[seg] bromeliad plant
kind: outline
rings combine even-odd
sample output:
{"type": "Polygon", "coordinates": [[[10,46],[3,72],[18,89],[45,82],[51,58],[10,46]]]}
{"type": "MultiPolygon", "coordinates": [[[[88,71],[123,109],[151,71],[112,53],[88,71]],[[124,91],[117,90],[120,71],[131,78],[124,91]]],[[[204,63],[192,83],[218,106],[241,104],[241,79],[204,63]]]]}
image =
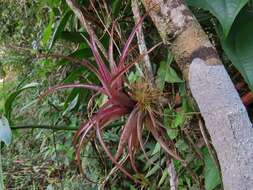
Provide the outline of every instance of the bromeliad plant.
{"type": "MultiPolygon", "coordinates": [[[[157,114],[158,110],[161,108],[159,100],[163,93],[152,85],[148,81],[144,79],[136,83],[125,86],[124,74],[137,62],[135,61],[126,65],[126,60],[130,50],[130,45],[134,38],[136,32],[143,20],[143,19],[135,26],[128,39],[119,58],[118,64],[116,64],[113,58],[113,26],[112,28],[108,54],[109,60],[109,68],[104,62],[98,50],[93,36],[90,36],[90,40],[86,40],[92,50],[97,66],[95,66],[86,60],[81,63],[93,72],[98,78],[102,86],[98,86],[89,84],[72,84],[56,86],[48,90],[44,95],[51,93],[59,89],[68,88],[84,88],[96,91],[107,96],[108,98],[107,102],[102,105],[97,112],[81,124],[80,128],[76,133],[73,141],[76,148],[76,155],[79,166],[81,165],[80,158],[80,152],[82,147],[90,138],[94,137],[95,132],[98,139],[103,148],[110,159],[125,175],[134,180],[136,180],[119,164],[118,160],[122,155],[126,146],[128,150],[128,155],[133,169],[138,173],[134,158],[135,154],[139,148],[143,151],[146,158],[148,159],[146,154],[142,137],[142,131],[143,127],[146,127],[168,155],[178,160],[183,161],[183,159],[174,151],[170,148],[172,145],[168,143],[164,136],[165,132],[163,126],[159,121],[159,114],[157,114]],[[121,134],[116,154],[113,156],[106,145],[102,137],[102,132],[108,124],[123,117],[127,117],[126,123],[122,128],[121,134]]],[[[138,59],[143,58],[142,54],[138,59]]],[[[153,50],[154,46],[149,52],[153,50]]]]}

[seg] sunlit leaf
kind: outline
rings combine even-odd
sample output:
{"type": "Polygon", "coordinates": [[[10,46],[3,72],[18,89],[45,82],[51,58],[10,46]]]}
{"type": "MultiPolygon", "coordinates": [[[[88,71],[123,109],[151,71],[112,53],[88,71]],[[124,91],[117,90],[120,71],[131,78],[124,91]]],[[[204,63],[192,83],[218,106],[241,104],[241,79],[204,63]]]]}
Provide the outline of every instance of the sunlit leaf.
{"type": "Polygon", "coordinates": [[[217,167],[211,157],[209,153],[207,148],[206,147],[203,151],[204,155],[205,168],[204,169],[205,185],[205,189],[208,190],[212,190],[216,188],[220,183],[221,185],[221,180],[218,168],[217,167]]]}
{"type": "Polygon", "coordinates": [[[64,116],[67,112],[69,112],[75,108],[78,102],[78,100],[79,96],[77,95],[68,105],[68,106],[63,113],[64,116]]]}
{"type": "Polygon", "coordinates": [[[53,11],[51,11],[50,14],[50,20],[48,24],[44,30],[42,41],[42,43],[45,47],[47,43],[48,44],[49,41],[52,33],[52,25],[54,21],[55,16],[53,11]]]}
{"type": "Polygon", "coordinates": [[[2,116],[0,119],[0,141],[4,142],[6,145],[10,145],[11,143],[12,135],[9,123],[7,119],[7,118],[2,116]]]}

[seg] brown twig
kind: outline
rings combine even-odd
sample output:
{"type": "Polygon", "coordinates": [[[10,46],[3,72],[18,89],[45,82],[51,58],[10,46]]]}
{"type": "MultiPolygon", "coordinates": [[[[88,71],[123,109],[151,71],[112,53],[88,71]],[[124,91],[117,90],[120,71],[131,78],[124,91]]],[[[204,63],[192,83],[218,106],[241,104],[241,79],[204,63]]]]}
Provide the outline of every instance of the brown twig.
{"type": "Polygon", "coordinates": [[[212,149],[211,144],[209,142],[207,135],[205,131],[204,126],[202,122],[201,118],[199,118],[199,127],[202,135],[204,139],[206,145],[208,149],[208,151],[215,164],[218,170],[219,169],[220,171],[219,162],[215,154],[212,149]]]}

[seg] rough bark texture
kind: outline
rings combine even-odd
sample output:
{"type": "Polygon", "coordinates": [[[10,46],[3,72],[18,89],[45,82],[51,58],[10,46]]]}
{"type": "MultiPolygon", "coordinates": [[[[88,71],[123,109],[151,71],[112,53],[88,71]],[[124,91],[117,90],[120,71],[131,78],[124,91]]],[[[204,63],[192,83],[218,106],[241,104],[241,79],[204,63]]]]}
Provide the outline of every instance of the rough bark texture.
{"type": "Polygon", "coordinates": [[[160,34],[165,44],[169,44],[176,60],[184,74],[185,79],[188,81],[192,94],[198,105],[205,122],[207,128],[209,132],[221,166],[224,189],[229,190],[253,190],[253,129],[248,117],[246,110],[225,69],[220,60],[215,48],[211,43],[194,16],[185,4],[183,0],[142,0],[145,7],[150,13],[150,15],[160,34]]]}

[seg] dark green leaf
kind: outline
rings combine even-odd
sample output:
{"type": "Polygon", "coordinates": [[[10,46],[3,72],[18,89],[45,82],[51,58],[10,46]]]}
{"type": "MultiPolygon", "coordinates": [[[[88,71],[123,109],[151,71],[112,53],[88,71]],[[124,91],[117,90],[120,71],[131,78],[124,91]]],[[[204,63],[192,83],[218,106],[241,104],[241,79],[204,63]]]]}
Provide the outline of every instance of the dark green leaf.
{"type": "Polygon", "coordinates": [[[227,36],[234,21],[236,17],[240,11],[249,0],[187,0],[188,4],[195,7],[202,8],[209,11],[218,19],[222,26],[224,35],[227,36]]]}
{"type": "Polygon", "coordinates": [[[115,17],[117,17],[120,11],[120,6],[122,1],[120,0],[114,0],[112,4],[112,12],[115,17]]]}
{"type": "Polygon", "coordinates": [[[172,83],[179,83],[183,82],[178,76],[174,69],[169,65],[172,63],[173,59],[172,55],[169,55],[167,62],[165,61],[160,62],[160,64],[157,75],[156,83],[158,87],[162,90],[163,90],[165,83],[165,82],[172,83]]]}
{"type": "Polygon", "coordinates": [[[232,62],[234,66],[238,69],[252,90],[253,90],[253,34],[253,21],[252,23],[253,17],[253,12],[251,11],[247,11],[245,8],[240,15],[239,15],[234,24],[229,35],[226,39],[224,38],[222,33],[220,29],[218,33],[220,35],[222,46],[229,58],[232,62]]]}
{"type": "Polygon", "coordinates": [[[83,37],[81,32],[76,32],[66,31],[62,31],[60,35],[60,38],[67,41],[77,43],[84,43],[85,41],[83,37]]]}

